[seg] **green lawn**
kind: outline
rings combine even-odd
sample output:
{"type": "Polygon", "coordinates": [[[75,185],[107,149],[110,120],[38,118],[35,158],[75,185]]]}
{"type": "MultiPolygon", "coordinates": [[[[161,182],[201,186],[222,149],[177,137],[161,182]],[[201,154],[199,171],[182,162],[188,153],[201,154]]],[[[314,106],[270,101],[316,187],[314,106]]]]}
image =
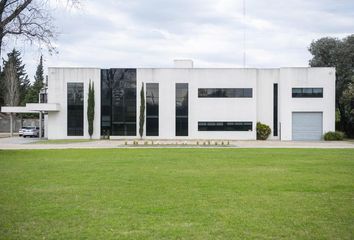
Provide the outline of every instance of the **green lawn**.
{"type": "Polygon", "coordinates": [[[0,151],[0,239],[6,239],[266,239],[354,239],[354,149],[341,150],[317,149],[219,149],[112,149],[90,150],[40,150],[0,151]]]}

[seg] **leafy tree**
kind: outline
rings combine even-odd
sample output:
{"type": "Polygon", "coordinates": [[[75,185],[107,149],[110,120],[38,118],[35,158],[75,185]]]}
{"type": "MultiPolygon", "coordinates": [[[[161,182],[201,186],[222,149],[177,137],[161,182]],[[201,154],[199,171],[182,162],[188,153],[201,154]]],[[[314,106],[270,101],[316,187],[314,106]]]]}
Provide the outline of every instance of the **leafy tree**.
{"type": "Polygon", "coordinates": [[[340,99],[340,103],[343,107],[343,111],[342,115],[344,116],[348,123],[345,127],[346,132],[349,137],[354,137],[354,77],[353,77],[351,82],[349,83],[347,88],[344,90],[342,98],[340,99]]]}
{"type": "Polygon", "coordinates": [[[348,87],[354,75],[354,34],[342,39],[328,37],[322,38],[312,42],[309,48],[310,52],[313,56],[309,63],[311,67],[336,67],[336,106],[340,114],[338,128],[346,132],[350,136],[354,135],[352,128],[350,126],[354,126],[354,122],[352,121],[347,113],[348,105],[347,107],[348,102],[342,100],[344,93],[348,87]]]}
{"type": "Polygon", "coordinates": [[[94,123],[94,119],[95,109],[94,111],[95,106],[95,102],[94,83],[91,84],[91,79],[89,83],[88,98],[87,114],[88,124],[88,132],[90,136],[90,140],[92,138],[94,127],[93,128],[94,123]]]}
{"type": "Polygon", "coordinates": [[[34,77],[35,80],[33,84],[29,89],[25,97],[24,103],[38,103],[39,101],[39,94],[44,85],[44,80],[43,63],[43,59],[41,55],[40,60],[40,61],[37,67],[36,73],[34,77]]]}
{"type": "Polygon", "coordinates": [[[142,138],[144,130],[145,113],[145,104],[144,87],[144,83],[142,83],[142,86],[140,94],[140,101],[141,99],[140,105],[140,109],[139,126],[139,134],[141,138],[142,138]]]}

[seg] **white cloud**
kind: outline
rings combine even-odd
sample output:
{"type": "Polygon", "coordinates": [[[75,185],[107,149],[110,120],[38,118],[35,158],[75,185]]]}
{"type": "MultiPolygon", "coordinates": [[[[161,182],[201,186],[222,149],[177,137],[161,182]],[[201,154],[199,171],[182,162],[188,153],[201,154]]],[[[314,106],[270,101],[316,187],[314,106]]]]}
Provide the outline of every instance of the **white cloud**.
{"type": "MultiPolygon", "coordinates": [[[[67,11],[63,8],[57,8],[55,14],[57,26],[61,32],[56,42],[60,54],[52,56],[45,56],[47,66],[79,66],[116,67],[162,67],[171,66],[174,58],[190,58],[194,60],[197,67],[241,67],[243,50],[243,29],[246,29],[247,66],[254,67],[307,66],[310,56],[307,49],[312,40],[326,36],[343,37],[353,32],[354,26],[354,2],[349,0],[291,0],[287,1],[277,0],[262,1],[252,0],[246,0],[246,22],[243,24],[242,4],[243,0],[137,0],[86,0],[82,10],[67,11]]],[[[16,46],[25,51],[25,61],[32,76],[39,57],[39,52],[30,47],[23,48],[21,43],[17,41],[16,46]]]]}

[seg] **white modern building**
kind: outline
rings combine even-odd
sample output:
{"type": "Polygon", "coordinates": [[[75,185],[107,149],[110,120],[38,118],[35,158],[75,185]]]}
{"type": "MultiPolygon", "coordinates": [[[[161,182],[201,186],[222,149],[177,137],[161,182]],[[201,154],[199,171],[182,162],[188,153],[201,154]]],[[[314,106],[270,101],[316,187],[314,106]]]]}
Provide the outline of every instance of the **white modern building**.
{"type": "MultiPolygon", "coordinates": [[[[146,105],[143,137],[147,139],[205,139],[256,140],[256,123],[260,122],[269,125],[272,131],[269,140],[321,140],[324,133],[335,130],[335,68],[285,68],[265,69],[243,68],[194,68],[191,60],[176,60],[174,68],[113,68],[109,69],[91,68],[60,68],[52,67],[48,69],[48,104],[29,104],[24,108],[48,113],[46,128],[48,139],[67,139],[88,138],[87,103],[89,81],[93,82],[95,91],[95,113],[93,138],[98,139],[105,135],[109,135],[111,139],[130,139],[139,138],[140,93],[143,85],[146,105]]],[[[15,109],[3,106],[2,111],[9,112],[15,109]]]]}

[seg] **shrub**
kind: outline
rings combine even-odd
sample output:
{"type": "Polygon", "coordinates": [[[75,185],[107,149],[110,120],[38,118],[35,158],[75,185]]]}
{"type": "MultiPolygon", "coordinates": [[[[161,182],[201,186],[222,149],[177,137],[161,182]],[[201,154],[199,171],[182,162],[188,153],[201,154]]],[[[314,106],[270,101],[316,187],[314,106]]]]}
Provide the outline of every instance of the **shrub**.
{"type": "Polygon", "coordinates": [[[87,113],[88,127],[88,131],[90,138],[91,140],[92,138],[94,128],[93,126],[94,122],[95,108],[95,100],[94,83],[91,84],[91,79],[89,82],[88,96],[87,105],[87,113]]]}
{"type": "Polygon", "coordinates": [[[324,134],[324,140],[329,141],[338,141],[343,140],[344,136],[344,133],[342,132],[337,131],[333,132],[328,132],[324,134]]]}
{"type": "Polygon", "coordinates": [[[257,122],[256,130],[257,132],[257,140],[266,140],[270,134],[271,132],[271,130],[269,126],[265,124],[263,124],[259,122],[257,122]]]}

